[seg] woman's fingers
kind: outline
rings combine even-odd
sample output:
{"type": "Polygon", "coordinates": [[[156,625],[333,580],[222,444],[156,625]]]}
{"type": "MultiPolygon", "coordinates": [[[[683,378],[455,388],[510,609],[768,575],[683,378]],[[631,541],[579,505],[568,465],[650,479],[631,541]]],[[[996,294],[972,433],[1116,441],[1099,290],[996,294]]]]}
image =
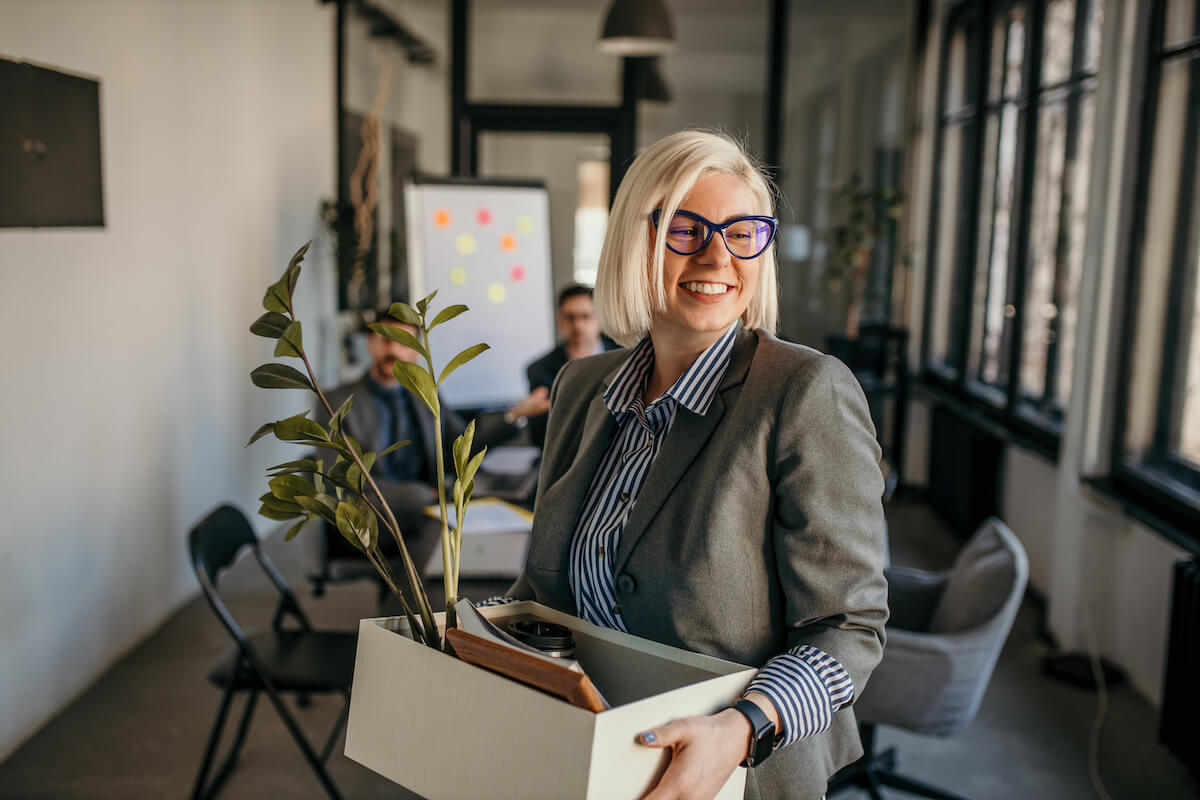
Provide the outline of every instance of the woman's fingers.
{"type": "Polygon", "coordinates": [[[637,738],[638,742],[646,746],[658,748],[672,747],[683,742],[686,734],[687,720],[679,720],[660,727],[650,729],[640,734],[637,738]]]}

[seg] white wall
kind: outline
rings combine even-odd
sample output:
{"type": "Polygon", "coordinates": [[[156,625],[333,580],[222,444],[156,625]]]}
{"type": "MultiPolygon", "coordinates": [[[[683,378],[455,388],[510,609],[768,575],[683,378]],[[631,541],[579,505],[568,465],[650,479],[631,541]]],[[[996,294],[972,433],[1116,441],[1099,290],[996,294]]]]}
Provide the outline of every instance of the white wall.
{"type": "MultiPolygon", "coordinates": [[[[270,343],[247,333],[265,286],[279,274],[293,250],[318,232],[317,200],[333,191],[333,10],[312,0],[212,0],[202,3],[143,0],[0,0],[0,56],[33,61],[100,79],[105,220],[104,229],[0,229],[0,375],[0,418],[5,420],[5,456],[0,462],[0,482],[7,488],[0,551],[0,760],[198,590],[184,549],[187,528],[218,503],[231,500],[253,515],[265,467],[286,451],[272,441],[241,449],[259,423],[304,409],[310,401],[296,392],[268,392],[250,387],[248,370],[270,357],[270,343]]],[[[318,297],[324,255],[316,251],[299,290],[312,337],[323,325],[330,303],[318,297]]]]}

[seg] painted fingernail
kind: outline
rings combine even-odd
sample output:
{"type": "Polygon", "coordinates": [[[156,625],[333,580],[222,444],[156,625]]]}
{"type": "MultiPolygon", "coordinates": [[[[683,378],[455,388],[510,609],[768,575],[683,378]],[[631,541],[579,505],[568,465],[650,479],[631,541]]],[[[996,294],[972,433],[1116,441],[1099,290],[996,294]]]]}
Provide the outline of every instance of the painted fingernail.
{"type": "Polygon", "coordinates": [[[656,735],[652,732],[645,732],[640,735],[643,742],[647,744],[655,743],[656,739],[656,735]]]}

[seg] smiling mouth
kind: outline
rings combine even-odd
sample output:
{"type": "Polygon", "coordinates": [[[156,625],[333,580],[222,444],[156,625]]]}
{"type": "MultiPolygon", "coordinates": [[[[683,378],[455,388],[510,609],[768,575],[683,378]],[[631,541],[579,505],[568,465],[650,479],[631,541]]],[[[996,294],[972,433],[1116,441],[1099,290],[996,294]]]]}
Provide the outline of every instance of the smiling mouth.
{"type": "Polygon", "coordinates": [[[693,293],[709,296],[713,296],[720,295],[732,290],[733,286],[723,283],[692,281],[680,283],[681,288],[693,293]]]}

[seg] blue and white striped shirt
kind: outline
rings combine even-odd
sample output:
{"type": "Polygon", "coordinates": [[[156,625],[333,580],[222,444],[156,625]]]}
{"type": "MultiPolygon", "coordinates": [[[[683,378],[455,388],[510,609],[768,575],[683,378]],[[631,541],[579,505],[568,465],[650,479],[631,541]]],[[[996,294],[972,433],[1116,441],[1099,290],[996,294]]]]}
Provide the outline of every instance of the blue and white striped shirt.
{"type": "MultiPolygon", "coordinates": [[[[704,351],[667,392],[647,406],[642,397],[655,360],[649,336],[634,349],[603,396],[605,404],[616,419],[616,428],[589,490],[571,544],[568,575],[579,616],[595,624],[627,632],[614,591],[613,562],[629,513],[681,407],[688,413],[706,414],[730,362],[730,356],[739,325],[735,323],[720,339],[704,351]]],[[[854,695],[853,681],[839,662],[816,647],[801,645],[768,661],[746,689],[766,694],[779,712],[783,730],[776,746],[784,746],[827,729],[832,724],[832,714],[854,695]]]]}

